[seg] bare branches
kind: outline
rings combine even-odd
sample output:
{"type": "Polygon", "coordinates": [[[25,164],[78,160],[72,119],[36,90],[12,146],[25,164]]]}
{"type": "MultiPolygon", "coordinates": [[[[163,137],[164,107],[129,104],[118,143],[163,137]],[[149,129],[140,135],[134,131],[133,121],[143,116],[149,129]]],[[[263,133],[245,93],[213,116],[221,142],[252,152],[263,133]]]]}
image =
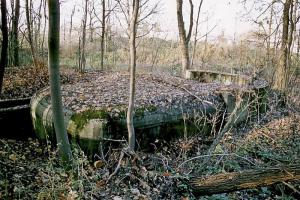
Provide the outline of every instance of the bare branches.
{"type": "MultiPolygon", "coordinates": [[[[159,9],[160,2],[158,1],[153,4],[151,4],[150,0],[143,0],[142,2],[141,0],[139,7],[139,11],[137,23],[138,27],[138,31],[139,33],[139,28],[143,25],[147,25],[154,26],[150,22],[151,17],[159,13],[159,9]]],[[[121,27],[127,31],[129,27],[130,23],[131,16],[130,15],[130,8],[134,5],[130,5],[129,1],[119,0],[117,0],[117,5],[118,13],[116,14],[120,13],[122,17],[118,16],[117,15],[117,20],[118,20],[121,27]],[[126,26],[124,24],[125,22],[126,26]]],[[[150,27],[146,34],[140,34],[137,38],[143,37],[149,34],[153,29],[153,27],[150,27]]],[[[126,32],[127,36],[129,36],[128,32],[127,34],[126,32]]]]}
{"type": "Polygon", "coordinates": [[[159,2],[155,3],[154,7],[153,5],[152,8],[150,8],[148,7],[150,6],[145,3],[149,1],[145,1],[144,4],[145,5],[140,7],[141,11],[139,12],[144,13],[145,13],[145,15],[139,18],[141,19],[138,20],[138,24],[139,24],[151,16],[155,14],[158,14],[159,13],[158,9],[159,5],[159,2]]]}

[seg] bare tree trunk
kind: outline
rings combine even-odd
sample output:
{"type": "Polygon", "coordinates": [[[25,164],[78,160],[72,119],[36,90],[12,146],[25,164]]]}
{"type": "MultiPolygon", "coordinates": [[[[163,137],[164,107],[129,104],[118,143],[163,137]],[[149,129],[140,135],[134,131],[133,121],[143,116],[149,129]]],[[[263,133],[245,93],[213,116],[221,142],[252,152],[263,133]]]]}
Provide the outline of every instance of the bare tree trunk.
{"type": "Polygon", "coordinates": [[[37,23],[35,27],[36,27],[35,38],[35,43],[36,47],[40,48],[41,50],[41,41],[40,37],[41,27],[42,13],[41,13],[43,5],[43,0],[40,0],[39,8],[38,9],[38,13],[37,20],[33,20],[37,23]]]}
{"type": "Polygon", "coordinates": [[[66,24],[64,19],[63,28],[63,45],[66,45],[66,24]]]}
{"type": "Polygon", "coordinates": [[[289,23],[289,13],[291,5],[291,0],[286,0],[284,4],[283,15],[283,28],[281,42],[281,52],[279,64],[277,66],[275,73],[275,80],[272,88],[280,91],[284,93],[287,86],[287,76],[288,72],[287,70],[288,50],[288,43],[289,23]]]}
{"type": "Polygon", "coordinates": [[[191,60],[191,68],[193,67],[193,63],[195,55],[197,43],[198,32],[199,24],[200,15],[201,9],[203,2],[203,0],[201,0],[198,8],[196,23],[195,31],[194,40],[193,48],[193,52],[191,60]]]}
{"type": "Polygon", "coordinates": [[[43,62],[45,61],[44,50],[45,37],[46,33],[46,28],[47,16],[46,12],[47,2],[48,1],[44,0],[43,11],[44,9],[44,23],[43,32],[41,45],[42,55],[43,62]]]}
{"type": "Polygon", "coordinates": [[[12,17],[12,40],[13,58],[13,65],[15,66],[19,66],[19,49],[18,32],[19,23],[20,13],[20,0],[16,0],[14,10],[14,15],[12,17]]]}
{"type": "Polygon", "coordinates": [[[72,36],[73,22],[73,17],[75,13],[75,10],[76,6],[74,6],[72,10],[72,12],[70,18],[70,24],[69,37],[70,41],[72,36]]]}
{"type": "Polygon", "coordinates": [[[300,51],[300,30],[299,28],[298,34],[298,38],[297,51],[297,56],[299,59],[300,51]]]}
{"type": "Polygon", "coordinates": [[[274,6],[275,0],[273,0],[271,4],[271,8],[269,22],[268,34],[267,47],[267,65],[270,66],[271,62],[271,42],[272,26],[273,20],[274,10],[274,6]]]}
{"type": "Polygon", "coordinates": [[[130,39],[129,43],[130,49],[130,83],[129,100],[127,116],[128,141],[130,150],[134,151],[135,145],[135,132],[133,124],[133,115],[134,107],[135,87],[135,82],[136,62],[136,39],[137,25],[138,13],[140,4],[140,0],[133,0],[133,10],[132,17],[131,17],[129,30],[130,34],[130,39]]]}
{"type": "Polygon", "coordinates": [[[28,35],[28,42],[30,46],[30,49],[33,62],[35,67],[38,67],[38,64],[36,55],[33,43],[32,30],[31,31],[32,27],[32,21],[30,15],[31,5],[29,8],[29,3],[28,1],[30,0],[25,0],[25,5],[26,19],[28,35]]]}
{"type": "Polygon", "coordinates": [[[89,42],[93,42],[94,38],[94,34],[93,19],[93,12],[95,8],[94,5],[94,1],[91,1],[89,7],[88,11],[89,15],[89,42]]]}
{"type": "Polygon", "coordinates": [[[109,45],[111,41],[111,21],[110,12],[112,12],[115,7],[112,7],[110,0],[108,0],[107,3],[106,10],[108,10],[108,12],[106,12],[106,22],[104,23],[106,23],[105,27],[106,25],[105,34],[105,38],[104,43],[105,41],[104,48],[104,52],[107,53],[109,45]]]}
{"type": "Polygon", "coordinates": [[[65,161],[69,164],[72,159],[72,155],[70,146],[64,121],[64,117],[62,101],[61,94],[60,82],[59,63],[59,45],[60,15],[59,0],[48,0],[49,20],[48,40],[49,56],[49,62],[48,67],[49,65],[51,96],[51,102],[53,113],[53,119],[57,142],[59,152],[63,161],[65,161]]]}
{"type": "Polygon", "coordinates": [[[100,57],[101,61],[100,66],[101,64],[101,70],[105,69],[104,68],[104,44],[105,36],[106,28],[105,30],[106,22],[106,5],[105,0],[102,0],[102,18],[101,27],[102,25],[101,30],[102,30],[101,35],[101,56],[100,54],[101,58],[100,57]]]}
{"type": "Polygon", "coordinates": [[[84,71],[86,67],[85,49],[86,37],[86,29],[87,17],[88,1],[89,0],[86,0],[85,3],[84,14],[83,18],[82,31],[82,36],[81,45],[80,50],[81,48],[80,54],[81,52],[80,57],[80,59],[79,68],[81,72],[85,72],[84,71]]]}
{"type": "Polygon", "coordinates": [[[287,77],[287,84],[288,86],[290,81],[290,77],[289,73],[291,68],[291,61],[293,53],[294,46],[294,42],[296,37],[296,32],[297,20],[300,20],[298,19],[297,18],[297,12],[298,4],[298,0],[293,0],[291,4],[290,17],[290,26],[289,31],[288,44],[287,69],[288,72],[287,77]]]}
{"type": "Polygon", "coordinates": [[[76,7],[75,4],[72,10],[72,12],[70,18],[70,23],[69,38],[69,56],[71,56],[71,51],[72,37],[73,23],[73,17],[75,13],[75,9],[76,7]]]}
{"type": "Polygon", "coordinates": [[[0,61],[0,95],[2,94],[3,80],[5,69],[7,67],[8,61],[8,36],[7,17],[7,11],[6,0],[1,0],[1,22],[2,40],[1,56],[0,61]]]}
{"type": "Polygon", "coordinates": [[[186,34],[186,32],[183,17],[182,8],[183,4],[183,0],[176,0],[177,6],[177,14],[178,28],[179,32],[180,44],[179,45],[181,50],[182,64],[182,75],[184,78],[186,71],[186,70],[190,68],[189,48],[189,43],[191,36],[193,25],[193,5],[192,0],[189,0],[190,6],[190,24],[188,34],[186,34]]]}
{"type": "MultiPolygon", "coordinates": [[[[287,49],[287,70],[288,72],[290,68],[291,52],[291,47],[293,42],[293,38],[295,26],[295,23],[296,19],[294,19],[294,9],[296,12],[296,6],[294,6],[293,0],[292,1],[290,7],[290,9],[289,22],[290,20],[288,38],[287,46],[288,44],[287,49]]],[[[288,75],[287,77],[287,81],[289,79],[288,75]]]]}
{"type": "Polygon", "coordinates": [[[78,43],[78,61],[79,71],[81,71],[81,67],[80,69],[81,65],[81,39],[79,36],[78,43]]]}
{"type": "Polygon", "coordinates": [[[299,22],[300,18],[300,13],[298,11],[298,6],[299,0],[295,0],[294,5],[294,12],[292,17],[293,23],[293,35],[292,33],[293,38],[291,48],[293,50],[295,46],[297,35],[297,23],[299,22]]]}

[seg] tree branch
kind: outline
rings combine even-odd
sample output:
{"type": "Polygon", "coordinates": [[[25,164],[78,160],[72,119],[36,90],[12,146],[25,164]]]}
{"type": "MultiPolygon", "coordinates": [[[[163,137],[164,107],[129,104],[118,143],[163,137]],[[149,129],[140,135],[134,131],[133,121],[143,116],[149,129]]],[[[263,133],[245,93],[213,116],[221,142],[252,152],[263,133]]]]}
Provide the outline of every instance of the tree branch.
{"type": "Polygon", "coordinates": [[[193,12],[194,8],[192,0],[189,0],[190,6],[190,22],[188,34],[186,38],[186,41],[189,42],[191,37],[193,26],[193,12]]]}

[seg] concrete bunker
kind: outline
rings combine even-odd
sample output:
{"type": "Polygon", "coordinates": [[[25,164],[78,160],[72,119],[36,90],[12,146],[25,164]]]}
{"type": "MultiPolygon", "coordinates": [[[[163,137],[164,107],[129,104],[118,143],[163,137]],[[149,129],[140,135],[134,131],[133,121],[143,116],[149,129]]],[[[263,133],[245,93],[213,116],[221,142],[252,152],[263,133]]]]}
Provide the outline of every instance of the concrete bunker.
{"type": "MultiPolygon", "coordinates": [[[[137,76],[134,124],[137,134],[137,138],[142,146],[147,146],[148,142],[159,138],[163,138],[167,140],[184,135],[201,134],[211,133],[216,124],[212,124],[212,119],[224,112],[230,113],[234,107],[236,91],[243,93],[245,99],[244,104],[253,99],[255,95],[259,93],[255,86],[228,84],[226,85],[212,81],[207,83],[202,83],[197,80],[189,80],[176,77],[148,75],[142,74],[137,76]]],[[[62,88],[63,100],[65,108],[65,122],[68,133],[72,139],[77,141],[85,149],[92,152],[97,150],[99,143],[105,139],[119,139],[126,136],[126,123],[127,95],[129,85],[129,74],[107,73],[100,76],[94,74],[91,78],[92,81],[70,85],[64,85],[62,88]]],[[[31,101],[31,114],[34,128],[38,137],[42,139],[51,138],[55,138],[50,101],[49,88],[46,88],[34,95],[31,101]]],[[[240,111],[245,113],[236,118],[241,121],[245,120],[249,114],[250,107],[245,107],[240,111]]],[[[263,94],[257,103],[260,107],[264,104],[265,98],[263,94]]],[[[219,120],[218,116],[215,120],[219,120]]]]}

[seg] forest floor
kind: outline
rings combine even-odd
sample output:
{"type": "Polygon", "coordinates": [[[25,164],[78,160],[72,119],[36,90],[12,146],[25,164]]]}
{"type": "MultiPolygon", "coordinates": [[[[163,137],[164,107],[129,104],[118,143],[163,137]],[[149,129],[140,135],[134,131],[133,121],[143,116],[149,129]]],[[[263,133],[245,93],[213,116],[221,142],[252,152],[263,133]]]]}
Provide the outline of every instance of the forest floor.
{"type": "MultiPolygon", "coordinates": [[[[275,94],[271,94],[268,112],[253,119],[227,132],[222,140],[217,146],[209,163],[205,169],[198,169],[203,159],[198,156],[204,154],[214,139],[213,135],[200,135],[184,139],[178,139],[171,141],[158,140],[151,145],[155,147],[150,153],[139,149],[134,156],[126,156],[121,163],[120,171],[107,183],[106,181],[117,165],[121,151],[125,144],[112,145],[105,157],[105,161],[100,155],[88,156],[83,153],[78,146],[73,144],[74,166],[71,170],[63,168],[59,163],[57,152],[49,142],[41,142],[33,138],[25,140],[0,139],[0,199],[111,199],[115,200],[128,199],[180,199],[184,200],[193,199],[299,199],[300,181],[285,183],[280,183],[272,186],[208,196],[195,196],[187,181],[194,176],[206,176],[219,173],[238,171],[246,169],[254,169],[291,164],[299,164],[300,156],[300,114],[294,104],[288,104],[283,107],[278,104],[275,94]]],[[[71,71],[67,82],[79,81],[71,71]]],[[[289,102],[294,103],[299,102],[299,96],[293,96],[289,102]]],[[[26,92],[21,97],[27,96],[26,92]]]]}

